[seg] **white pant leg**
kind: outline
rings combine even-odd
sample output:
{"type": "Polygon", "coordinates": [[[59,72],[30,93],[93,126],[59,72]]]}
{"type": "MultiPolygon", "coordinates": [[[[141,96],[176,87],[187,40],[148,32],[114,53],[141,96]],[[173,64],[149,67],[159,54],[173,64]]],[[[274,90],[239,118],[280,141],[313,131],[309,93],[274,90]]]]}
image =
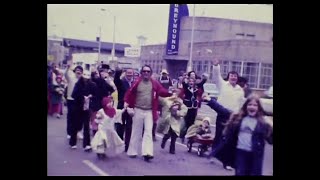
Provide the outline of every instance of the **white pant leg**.
{"type": "Polygon", "coordinates": [[[143,110],[136,108],[134,109],[135,113],[132,119],[132,132],[130,140],[130,143],[128,148],[127,155],[131,156],[136,155],[138,155],[138,148],[141,142],[143,126],[143,122],[145,117],[144,118],[144,114],[143,110]]]}
{"type": "Polygon", "coordinates": [[[144,132],[142,142],[142,154],[143,156],[148,155],[153,156],[153,144],[152,135],[153,121],[152,110],[145,110],[144,127],[144,132]]]}

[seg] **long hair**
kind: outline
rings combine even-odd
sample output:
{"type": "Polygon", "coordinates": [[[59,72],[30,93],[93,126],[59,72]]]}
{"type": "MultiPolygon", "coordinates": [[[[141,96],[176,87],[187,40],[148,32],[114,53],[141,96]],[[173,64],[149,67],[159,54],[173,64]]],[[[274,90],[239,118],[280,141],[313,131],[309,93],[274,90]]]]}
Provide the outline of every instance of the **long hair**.
{"type": "Polygon", "coordinates": [[[225,125],[226,126],[223,132],[224,136],[229,130],[229,129],[233,127],[238,125],[241,121],[242,119],[248,115],[247,107],[249,103],[253,100],[255,100],[256,101],[258,105],[258,109],[256,114],[255,117],[258,121],[264,124],[265,122],[264,118],[263,118],[265,110],[264,112],[264,110],[259,99],[259,96],[255,94],[253,94],[249,96],[243,105],[238,113],[234,114],[231,115],[229,120],[228,121],[225,125]]]}

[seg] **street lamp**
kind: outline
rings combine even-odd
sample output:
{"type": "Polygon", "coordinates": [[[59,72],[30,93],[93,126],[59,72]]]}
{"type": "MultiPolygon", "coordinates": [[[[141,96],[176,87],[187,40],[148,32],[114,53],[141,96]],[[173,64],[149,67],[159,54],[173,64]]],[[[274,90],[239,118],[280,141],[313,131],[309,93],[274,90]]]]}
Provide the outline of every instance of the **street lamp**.
{"type": "Polygon", "coordinates": [[[195,3],[193,7],[193,12],[192,25],[191,40],[190,55],[188,64],[187,71],[188,72],[192,71],[192,59],[193,45],[194,33],[194,29],[195,13],[195,3]]]}
{"type": "Polygon", "coordinates": [[[115,58],[114,60],[115,54],[115,30],[116,20],[116,16],[108,10],[103,8],[101,8],[101,11],[106,11],[110,14],[113,15],[113,42],[111,55],[112,57],[111,61],[114,62],[115,58]]]}
{"type": "MultiPolygon", "coordinates": [[[[100,63],[100,59],[101,49],[101,26],[99,26],[99,35],[98,39],[97,39],[94,41],[93,42],[99,41],[98,42],[98,58],[96,62],[96,64],[100,63]]],[[[80,23],[84,25],[85,23],[86,25],[86,21],[85,20],[81,20],[80,23]]],[[[96,35],[95,37],[97,38],[96,35]]]]}

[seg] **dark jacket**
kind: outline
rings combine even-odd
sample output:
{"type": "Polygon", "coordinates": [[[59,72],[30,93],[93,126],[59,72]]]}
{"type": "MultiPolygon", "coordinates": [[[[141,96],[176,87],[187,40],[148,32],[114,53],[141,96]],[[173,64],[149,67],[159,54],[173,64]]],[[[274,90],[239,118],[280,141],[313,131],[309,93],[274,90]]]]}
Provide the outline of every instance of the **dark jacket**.
{"type": "Polygon", "coordinates": [[[106,97],[111,95],[114,91],[114,89],[102,78],[95,78],[91,80],[94,82],[95,82],[97,89],[97,97],[96,95],[97,106],[98,110],[102,108],[102,104],[101,104],[103,97],[106,97]]]}
{"type": "Polygon", "coordinates": [[[192,103],[194,108],[196,106],[200,108],[201,106],[202,99],[202,95],[204,91],[204,90],[203,86],[205,82],[206,84],[207,79],[203,79],[200,83],[196,83],[195,88],[197,89],[196,92],[192,93],[192,91],[190,95],[189,86],[187,83],[183,82],[182,81],[183,89],[178,97],[182,97],[180,98],[184,99],[184,104],[189,108],[190,108],[192,103]],[[191,100],[192,95],[193,93],[196,98],[197,102],[187,102],[186,98],[187,99],[191,100]],[[182,94],[184,95],[181,95],[182,94]]]}
{"type": "MultiPolygon", "coordinates": [[[[120,78],[122,71],[120,70],[116,70],[114,80],[114,82],[117,88],[118,92],[118,104],[117,109],[123,109],[124,105],[124,97],[126,92],[130,89],[130,85],[128,81],[125,79],[127,78],[121,79],[120,78]]],[[[132,80],[132,84],[134,83],[132,80]]]]}
{"type": "Polygon", "coordinates": [[[83,110],[84,100],[84,96],[87,96],[91,94],[93,96],[90,100],[91,108],[97,109],[97,102],[96,104],[92,104],[92,100],[94,100],[94,103],[96,102],[97,94],[97,89],[95,85],[92,81],[88,80],[85,80],[82,76],[75,85],[74,89],[71,96],[74,98],[75,106],[77,110],[83,110]]]}
{"type": "MultiPolygon", "coordinates": [[[[236,147],[237,145],[239,132],[242,121],[242,119],[239,124],[232,125],[229,127],[224,135],[222,143],[218,146],[214,154],[214,156],[222,162],[236,168],[235,165],[236,147]]],[[[265,139],[268,143],[272,144],[273,142],[273,133],[271,127],[265,123],[258,121],[257,125],[252,135],[252,148],[254,165],[255,164],[262,166],[264,153],[265,141],[265,139]]]]}

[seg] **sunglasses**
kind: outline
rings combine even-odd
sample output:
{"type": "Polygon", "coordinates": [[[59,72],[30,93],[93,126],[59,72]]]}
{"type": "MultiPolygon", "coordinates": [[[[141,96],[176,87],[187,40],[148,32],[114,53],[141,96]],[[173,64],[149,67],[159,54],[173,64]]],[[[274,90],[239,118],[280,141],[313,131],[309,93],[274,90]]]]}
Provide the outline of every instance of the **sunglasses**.
{"type": "Polygon", "coordinates": [[[152,71],[146,70],[141,71],[144,73],[150,73],[152,71]]]}

